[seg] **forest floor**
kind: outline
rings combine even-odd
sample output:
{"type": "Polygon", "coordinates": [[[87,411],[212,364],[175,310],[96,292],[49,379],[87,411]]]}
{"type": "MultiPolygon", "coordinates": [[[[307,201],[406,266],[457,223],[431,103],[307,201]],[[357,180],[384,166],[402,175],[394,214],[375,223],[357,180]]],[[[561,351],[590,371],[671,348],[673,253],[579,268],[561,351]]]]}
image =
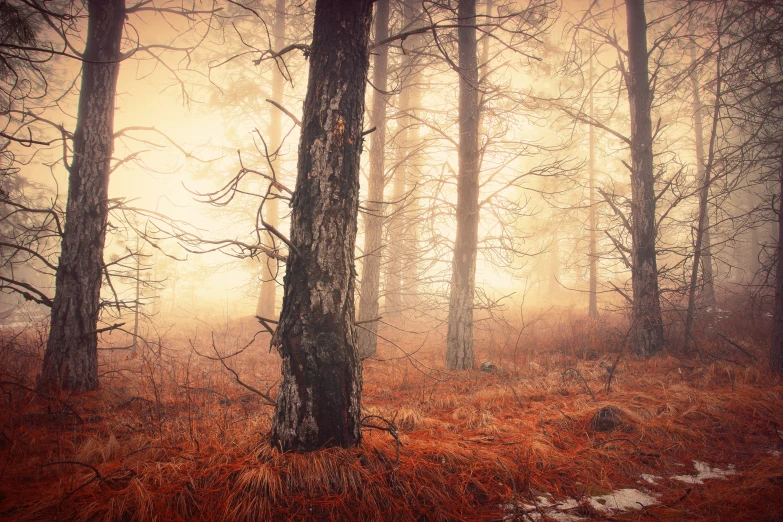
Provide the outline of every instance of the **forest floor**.
{"type": "MultiPolygon", "coordinates": [[[[248,324],[186,335],[173,330],[149,336],[135,358],[125,350],[101,351],[101,389],[87,394],[51,397],[33,393],[35,372],[41,360],[44,331],[5,332],[0,343],[0,520],[161,520],[557,520],[783,520],[783,382],[767,371],[767,323],[753,328],[747,318],[718,321],[698,338],[697,351],[685,357],[673,347],[648,361],[628,355],[622,330],[605,322],[591,326],[577,318],[563,318],[478,334],[476,366],[491,359],[491,371],[443,372],[441,337],[383,332],[401,347],[381,346],[380,359],[365,362],[363,404],[365,415],[362,446],[354,450],[329,449],[301,455],[280,453],[267,442],[273,408],[242,386],[217,358],[239,351],[253,335],[248,324]]],[[[268,352],[260,337],[240,354],[222,360],[248,385],[272,394],[279,374],[279,357],[268,352]]]]}

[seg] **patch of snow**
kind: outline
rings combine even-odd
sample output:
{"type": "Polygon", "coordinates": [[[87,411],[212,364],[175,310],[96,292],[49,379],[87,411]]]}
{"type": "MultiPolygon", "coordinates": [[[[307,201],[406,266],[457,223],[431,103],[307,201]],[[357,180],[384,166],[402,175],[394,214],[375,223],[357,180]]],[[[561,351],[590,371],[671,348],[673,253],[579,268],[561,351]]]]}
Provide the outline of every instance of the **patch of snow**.
{"type": "Polygon", "coordinates": [[[713,468],[704,462],[694,460],[693,463],[695,469],[697,473],[696,475],[683,475],[673,476],[672,479],[691,484],[703,484],[706,479],[718,478],[721,479],[726,478],[727,475],[735,474],[734,466],[730,464],[727,469],[723,470],[719,468],[713,468]]]}
{"type": "Polygon", "coordinates": [[[658,503],[655,498],[641,491],[631,488],[627,488],[618,490],[606,495],[596,496],[589,498],[590,505],[597,510],[606,513],[612,511],[625,511],[633,509],[637,509],[658,503]]]}
{"type": "MultiPolygon", "coordinates": [[[[522,513],[530,520],[542,520],[542,513],[549,519],[557,520],[559,522],[575,522],[586,520],[585,518],[569,512],[580,507],[580,502],[575,499],[569,497],[559,500],[554,500],[550,495],[536,497],[535,504],[527,503],[509,503],[500,505],[502,510],[511,514],[503,519],[509,520],[522,513]]],[[[587,499],[594,509],[605,514],[635,510],[658,503],[658,501],[652,496],[636,489],[628,488],[615,491],[606,495],[590,497],[587,499]]],[[[653,478],[661,478],[649,475],[647,476],[653,478]]]]}
{"type": "Polygon", "coordinates": [[[515,505],[511,503],[504,504],[500,506],[504,511],[512,514],[503,520],[510,520],[520,514],[524,514],[527,519],[536,520],[542,520],[542,512],[546,515],[547,519],[551,519],[560,522],[578,522],[586,519],[582,517],[565,512],[579,507],[579,502],[572,498],[555,501],[550,497],[546,496],[540,496],[535,499],[535,504],[524,503],[520,503],[516,506],[516,515],[515,513],[515,505]]]}
{"type": "Polygon", "coordinates": [[[641,474],[641,478],[646,482],[653,485],[657,485],[657,484],[656,480],[661,478],[661,477],[653,475],[647,474],[641,474]]]}

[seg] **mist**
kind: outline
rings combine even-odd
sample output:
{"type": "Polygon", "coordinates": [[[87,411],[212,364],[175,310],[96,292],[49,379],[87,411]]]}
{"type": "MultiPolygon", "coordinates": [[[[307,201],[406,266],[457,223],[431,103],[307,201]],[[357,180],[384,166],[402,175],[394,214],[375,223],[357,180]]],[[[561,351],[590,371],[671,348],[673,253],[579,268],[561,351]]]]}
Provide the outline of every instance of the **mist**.
{"type": "Polygon", "coordinates": [[[413,0],[192,2],[101,0],[46,3],[4,0],[0,4],[0,386],[5,394],[0,449],[0,516],[11,519],[354,520],[587,520],[638,516],[775,520],[778,516],[783,323],[781,103],[783,13],[775,3],[646,1],[462,0],[443,3],[413,0]]]}

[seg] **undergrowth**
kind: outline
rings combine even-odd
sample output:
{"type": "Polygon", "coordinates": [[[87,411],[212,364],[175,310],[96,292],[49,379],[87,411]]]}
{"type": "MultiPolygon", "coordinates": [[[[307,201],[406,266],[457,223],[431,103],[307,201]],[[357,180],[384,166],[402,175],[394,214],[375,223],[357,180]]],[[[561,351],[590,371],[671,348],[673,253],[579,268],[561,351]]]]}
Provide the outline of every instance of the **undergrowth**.
{"type": "Polygon", "coordinates": [[[742,321],[726,319],[699,334],[694,353],[680,354],[673,343],[667,353],[645,361],[627,354],[622,328],[564,317],[484,334],[477,344],[478,364],[492,360],[492,371],[450,372],[442,371],[443,344],[414,336],[382,331],[400,347],[383,346],[378,360],[365,362],[363,403],[367,420],[361,448],[330,449],[304,454],[283,454],[268,444],[272,406],[240,384],[218,359],[241,351],[225,360],[243,383],[274,394],[279,359],[264,348],[263,339],[242,350],[248,335],[227,329],[215,336],[188,337],[170,332],[153,336],[132,359],[126,350],[101,351],[102,388],[95,393],[44,397],[33,390],[46,332],[5,332],[0,343],[2,401],[0,443],[0,518],[13,521],[280,520],[659,520],[778,520],[783,518],[783,385],[767,371],[764,338],[744,332],[742,321]],[[658,503],[610,513],[597,509],[589,499],[631,487],[652,495],[658,503]],[[693,472],[696,461],[733,472],[698,484],[672,478],[693,472]],[[544,499],[573,499],[579,504],[565,514],[543,507],[544,499]]]}

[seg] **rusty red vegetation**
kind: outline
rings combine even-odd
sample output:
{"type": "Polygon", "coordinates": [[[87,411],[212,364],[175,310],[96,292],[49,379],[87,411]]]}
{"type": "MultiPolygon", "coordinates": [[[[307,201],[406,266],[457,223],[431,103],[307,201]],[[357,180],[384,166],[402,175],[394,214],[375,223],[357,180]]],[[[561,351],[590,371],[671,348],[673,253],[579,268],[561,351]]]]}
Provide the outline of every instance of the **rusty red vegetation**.
{"type": "MultiPolygon", "coordinates": [[[[41,355],[41,336],[34,332],[4,333],[0,355],[2,398],[0,445],[0,520],[42,520],[554,520],[564,514],[588,520],[780,520],[783,516],[783,383],[766,371],[767,324],[752,329],[746,316],[711,324],[748,353],[705,331],[700,334],[697,352],[685,357],[672,345],[668,354],[645,361],[624,353],[622,330],[604,322],[592,325],[566,315],[541,321],[519,333],[519,325],[481,334],[476,353],[498,366],[496,372],[443,372],[444,343],[409,334],[394,337],[404,351],[417,351],[414,360],[393,347],[381,348],[380,360],[365,363],[364,405],[368,419],[361,448],[329,449],[301,455],[281,453],[267,443],[272,408],[237,384],[219,363],[195,354],[210,355],[211,339],[168,334],[147,343],[137,359],[128,359],[126,351],[102,351],[102,388],[97,392],[75,396],[41,396],[32,390],[41,355]],[[628,488],[638,489],[656,498],[657,504],[613,512],[598,511],[588,498],[628,488]],[[672,478],[695,473],[694,460],[733,473],[697,484],[672,478]],[[593,419],[599,410],[612,405],[616,422],[599,432],[593,419]],[[577,502],[565,513],[547,506],[544,499],[577,502]],[[651,484],[642,475],[658,477],[651,484]]],[[[243,381],[265,390],[275,383],[278,359],[259,342],[228,361],[243,381]]],[[[231,325],[215,336],[218,353],[229,354],[249,336],[231,325]]]]}

